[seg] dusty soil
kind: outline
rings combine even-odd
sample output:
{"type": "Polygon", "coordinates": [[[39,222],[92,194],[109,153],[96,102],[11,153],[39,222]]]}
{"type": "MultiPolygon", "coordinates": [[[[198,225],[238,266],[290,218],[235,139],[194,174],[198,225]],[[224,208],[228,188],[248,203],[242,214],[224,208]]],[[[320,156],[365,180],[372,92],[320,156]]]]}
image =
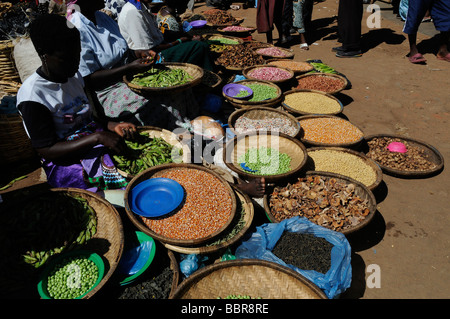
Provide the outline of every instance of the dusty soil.
{"type": "MultiPolygon", "coordinates": [[[[381,24],[379,29],[369,29],[365,22],[371,13],[365,12],[362,20],[364,52],[361,58],[345,59],[337,58],[331,51],[332,47],[338,46],[336,31],[337,0],[328,0],[314,5],[313,18],[315,29],[309,51],[301,51],[298,46],[299,40],[296,34],[292,47],[295,53],[295,60],[319,59],[346,75],[352,83],[352,87],[339,97],[345,104],[344,113],[350,121],[362,128],[365,134],[396,134],[422,140],[436,147],[446,160],[450,154],[448,123],[450,118],[450,63],[435,59],[436,38],[421,32],[418,36],[418,44],[428,61],[426,65],[412,65],[405,56],[409,48],[406,35],[402,33],[402,22],[392,17],[392,10],[383,3],[381,24]]],[[[448,298],[450,277],[448,270],[450,236],[446,228],[450,218],[448,205],[449,193],[449,171],[445,167],[441,173],[432,177],[417,179],[398,178],[384,174],[383,182],[375,192],[378,203],[376,216],[369,226],[349,238],[353,250],[352,263],[353,269],[352,286],[340,297],[370,299],[448,298]]],[[[247,25],[252,25],[256,14],[256,8],[238,10],[235,15],[245,17],[247,25]]],[[[254,33],[252,38],[265,42],[265,34],[254,33]]],[[[426,25],[427,34],[432,34],[432,27],[426,25]]],[[[274,39],[279,36],[275,30],[274,39]]]]}
{"type": "MultiPolygon", "coordinates": [[[[363,19],[364,56],[354,59],[339,59],[331,52],[331,48],[338,45],[336,31],[337,0],[327,0],[314,5],[313,20],[315,29],[309,51],[300,51],[298,35],[294,36],[292,48],[295,53],[295,60],[320,59],[348,77],[353,87],[338,96],[344,104],[344,115],[363,130],[366,135],[382,133],[395,134],[422,140],[436,147],[446,159],[450,156],[448,125],[450,117],[450,63],[435,59],[436,41],[432,27],[427,26],[428,34],[420,33],[417,40],[428,61],[426,65],[413,65],[404,57],[408,51],[408,42],[402,31],[402,23],[393,17],[389,5],[383,4],[381,27],[377,29],[369,29],[365,22],[370,13],[365,12],[363,19]]],[[[367,227],[348,237],[353,251],[352,261],[353,271],[352,286],[340,297],[352,299],[428,299],[448,298],[450,294],[449,254],[450,234],[447,229],[450,219],[450,211],[448,207],[450,176],[446,167],[438,175],[425,178],[401,178],[384,175],[382,184],[374,191],[378,202],[376,216],[367,227]]],[[[7,192],[46,180],[39,169],[32,171],[27,165],[22,172],[29,173],[29,178],[19,181],[13,187],[1,192],[5,199],[7,192]]],[[[245,18],[245,25],[255,25],[256,8],[241,9],[232,12],[236,16],[245,18]]],[[[202,2],[195,5],[195,12],[200,12],[208,8],[202,2]]],[[[266,41],[264,34],[253,33],[254,40],[266,41]]],[[[274,36],[276,41],[279,34],[275,31],[274,36]]]]}

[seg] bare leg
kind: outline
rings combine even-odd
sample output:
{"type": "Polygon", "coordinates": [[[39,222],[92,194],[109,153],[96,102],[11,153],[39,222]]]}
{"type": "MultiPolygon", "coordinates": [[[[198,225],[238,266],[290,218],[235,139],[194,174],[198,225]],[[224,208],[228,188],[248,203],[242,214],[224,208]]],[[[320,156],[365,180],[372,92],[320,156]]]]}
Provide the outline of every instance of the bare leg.
{"type": "Polygon", "coordinates": [[[449,55],[448,46],[448,45],[450,38],[450,32],[448,31],[446,32],[441,32],[440,35],[440,46],[436,57],[443,58],[449,55]]]}

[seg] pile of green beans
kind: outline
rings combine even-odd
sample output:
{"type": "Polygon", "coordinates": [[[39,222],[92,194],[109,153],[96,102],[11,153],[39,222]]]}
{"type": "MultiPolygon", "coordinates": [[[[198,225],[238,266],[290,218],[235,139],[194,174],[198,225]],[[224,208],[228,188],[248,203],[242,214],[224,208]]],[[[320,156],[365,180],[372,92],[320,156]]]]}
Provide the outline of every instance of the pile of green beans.
{"type": "Polygon", "coordinates": [[[181,85],[189,82],[192,78],[186,71],[180,68],[173,68],[175,69],[167,68],[163,69],[159,68],[152,67],[152,68],[142,73],[136,74],[131,81],[131,83],[144,87],[153,87],[157,88],[168,87],[172,86],[181,85]]]}
{"type": "Polygon", "coordinates": [[[178,162],[180,157],[182,154],[182,149],[176,148],[167,142],[162,138],[150,138],[147,132],[141,132],[138,136],[136,140],[125,140],[128,147],[128,153],[121,155],[113,155],[113,158],[116,164],[117,168],[131,175],[135,175],[143,171],[148,168],[158,165],[167,163],[178,162]]]}
{"type": "Polygon", "coordinates": [[[69,257],[64,259],[54,267],[47,279],[47,291],[50,297],[57,299],[75,299],[87,293],[94,285],[98,278],[98,268],[94,262],[85,257],[69,257]]]}
{"type": "Polygon", "coordinates": [[[265,175],[276,175],[285,173],[291,170],[290,165],[291,159],[289,155],[285,153],[282,153],[275,149],[271,148],[263,147],[258,148],[252,148],[248,149],[246,153],[242,155],[238,159],[239,163],[244,163],[247,167],[256,172],[248,172],[252,174],[265,175]]]}

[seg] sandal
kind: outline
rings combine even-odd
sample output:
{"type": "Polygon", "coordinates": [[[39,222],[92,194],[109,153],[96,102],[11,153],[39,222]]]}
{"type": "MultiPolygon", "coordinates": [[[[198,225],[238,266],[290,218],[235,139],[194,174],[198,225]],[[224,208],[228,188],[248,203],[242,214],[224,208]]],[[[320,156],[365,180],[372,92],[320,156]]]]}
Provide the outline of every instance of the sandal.
{"type": "Polygon", "coordinates": [[[450,53],[446,54],[448,55],[442,56],[437,56],[437,59],[445,61],[450,62],[450,53]]]}
{"type": "Polygon", "coordinates": [[[418,64],[425,63],[426,61],[426,59],[421,55],[423,54],[418,53],[412,56],[408,56],[409,61],[414,64],[418,64]]]}
{"type": "Polygon", "coordinates": [[[303,50],[309,50],[309,47],[307,43],[303,43],[301,44],[300,45],[300,49],[303,50]]]}

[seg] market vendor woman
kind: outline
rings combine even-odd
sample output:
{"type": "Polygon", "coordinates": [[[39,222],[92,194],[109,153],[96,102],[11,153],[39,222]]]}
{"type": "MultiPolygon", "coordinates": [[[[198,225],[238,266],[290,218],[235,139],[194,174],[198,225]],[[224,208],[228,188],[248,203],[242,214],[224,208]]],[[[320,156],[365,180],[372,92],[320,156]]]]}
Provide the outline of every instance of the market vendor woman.
{"type": "MultiPolygon", "coordinates": [[[[23,119],[25,128],[33,146],[41,157],[48,182],[53,187],[71,187],[97,191],[110,188],[122,188],[126,186],[126,182],[117,172],[108,154],[110,152],[120,152],[125,149],[124,138],[132,138],[136,130],[132,123],[104,122],[94,119],[94,112],[84,90],[84,81],[78,70],[80,59],[81,44],[79,31],[62,16],[49,14],[35,18],[30,27],[30,36],[34,46],[43,63],[22,85],[17,96],[17,107],[23,119]]],[[[136,62],[136,68],[149,67],[144,64],[140,66],[136,62]]]]}

